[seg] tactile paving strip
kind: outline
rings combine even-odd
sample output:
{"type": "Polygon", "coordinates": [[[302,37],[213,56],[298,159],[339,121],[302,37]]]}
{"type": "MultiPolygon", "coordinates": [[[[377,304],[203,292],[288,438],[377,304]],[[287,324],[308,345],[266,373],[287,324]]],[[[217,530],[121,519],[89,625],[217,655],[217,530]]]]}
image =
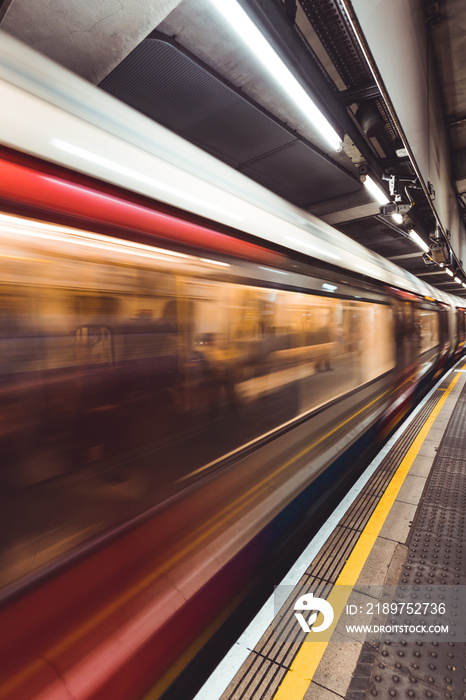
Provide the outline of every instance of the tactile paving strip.
{"type": "MultiPolygon", "coordinates": [[[[386,488],[428,417],[441,397],[441,392],[435,392],[386,456],[331,535],[298,584],[304,592],[307,588],[317,596],[326,598],[346,562],[362,531],[370,518],[386,488]]],[[[294,603],[292,596],[281,612],[286,623],[282,624],[275,622],[275,626],[269,628],[222,696],[220,700],[268,700],[273,697],[284,676],[290,667],[302,643],[302,635],[300,629],[293,622],[293,616],[288,614],[294,603]]]]}
{"type": "MultiPolygon", "coordinates": [[[[463,558],[466,509],[466,386],[461,393],[440,445],[407,541],[408,553],[401,574],[399,587],[435,584],[454,588],[466,584],[466,569],[463,558]]],[[[347,700],[361,700],[374,697],[387,698],[466,698],[466,644],[455,642],[391,642],[387,640],[376,644],[365,643],[346,696],[347,700]]]]}
{"type": "Polygon", "coordinates": [[[398,698],[412,698],[416,699],[427,698],[439,699],[451,698],[455,699],[466,697],[465,670],[466,656],[465,645],[452,642],[413,643],[409,642],[391,643],[387,641],[376,645],[365,645],[359,659],[358,666],[346,696],[346,700],[360,700],[376,697],[385,699],[398,698]]]}

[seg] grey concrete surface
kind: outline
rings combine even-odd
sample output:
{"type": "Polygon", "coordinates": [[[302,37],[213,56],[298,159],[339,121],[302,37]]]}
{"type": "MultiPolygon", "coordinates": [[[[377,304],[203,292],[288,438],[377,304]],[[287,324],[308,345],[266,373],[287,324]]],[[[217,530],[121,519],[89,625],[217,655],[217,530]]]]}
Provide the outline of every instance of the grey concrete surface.
{"type": "Polygon", "coordinates": [[[179,4],[181,0],[102,0],[96,2],[82,2],[78,0],[12,0],[1,23],[1,28],[47,56],[97,85],[117,65],[179,4]]]}

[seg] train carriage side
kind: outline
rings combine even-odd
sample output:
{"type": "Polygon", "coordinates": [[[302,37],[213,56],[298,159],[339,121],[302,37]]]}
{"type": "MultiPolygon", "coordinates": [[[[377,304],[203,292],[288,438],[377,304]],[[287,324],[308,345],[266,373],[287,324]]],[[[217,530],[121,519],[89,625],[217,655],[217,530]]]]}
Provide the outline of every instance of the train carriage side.
{"type": "Polygon", "coordinates": [[[10,466],[18,476],[4,493],[8,537],[2,542],[5,561],[3,623],[8,630],[5,675],[24,699],[49,683],[33,659],[51,656],[63,679],[80,684],[93,664],[104,664],[90,697],[135,697],[161,675],[242,590],[304,516],[317,495],[320,500],[330,482],[345,479],[349,466],[378,433],[381,419],[399,398],[403,412],[412,400],[424,367],[430,375],[449,346],[438,303],[399,289],[391,289],[346,271],[281,254],[279,266],[270,267],[267,248],[250,261],[211,250],[177,245],[171,250],[163,238],[154,238],[157,247],[8,214],[3,215],[2,305],[9,313],[9,365],[3,365],[6,392],[16,403],[18,420],[9,438],[10,466]],[[134,631],[118,664],[108,661],[104,647],[129,624],[134,631]],[[160,610],[168,605],[170,619],[158,612],[147,627],[148,599],[160,610]],[[175,631],[186,616],[192,621],[181,642],[175,631]],[[105,602],[96,616],[96,591],[105,591],[105,602]],[[34,512],[26,495],[34,485],[34,512]],[[142,670],[134,684],[134,664],[142,670]]]}

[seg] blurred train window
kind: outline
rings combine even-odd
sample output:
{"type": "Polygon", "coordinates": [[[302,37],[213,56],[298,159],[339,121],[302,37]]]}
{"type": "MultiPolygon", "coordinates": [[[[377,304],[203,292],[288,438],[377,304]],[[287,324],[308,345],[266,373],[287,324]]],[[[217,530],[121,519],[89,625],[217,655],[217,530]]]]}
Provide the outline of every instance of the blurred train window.
{"type": "Polygon", "coordinates": [[[351,302],[290,292],[276,292],[272,311],[268,308],[267,330],[261,342],[242,356],[243,368],[242,377],[248,381],[238,381],[237,392],[244,402],[250,402],[262,395],[270,395],[275,391],[288,392],[287,403],[298,415],[344,394],[390,370],[395,364],[395,355],[392,337],[392,311],[389,306],[364,302],[351,302]],[[319,376],[328,373],[325,378],[319,376]]]}
{"type": "Polygon", "coordinates": [[[417,337],[416,339],[420,352],[422,353],[438,345],[439,341],[439,315],[437,310],[417,309],[416,318],[415,333],[417,337]]]}
{"type": "Polygon", "coordinates": [[[113,364],[114,358],[112,334],[109,328],[105,326],[90,325],[88,326],[81,326],[76,329],[75,340],[76,338],[76,352],[77,360],[84,365],[93,364],[113,364]]]}
{"type": "MultiPolygon", "coordinates": [[[[85,260],[70,246],[56,265],[36,264],[27,284],[20,285],[20,269],[12,282],[5,271],[0,299],[0,330],[1,372],[9,373],[2,399],[5,416],[2,435],[4,456],[2,508],[6,524],[2,548],[7,564],[0,575],[3,586],[25,575],[82,542],[113,527],[174,493],[186,475],[247,443],[383,375],[396,365],[392,307],[387,304],[264,287],[245,281],[239,261],[225,271],[199,264],[194,257],[179,263],[158,260],[130,263],[109,247],[102,262],[96,256],[85,260]],[[34,370],[24,382],[24,370],[34,370]]],[[[420,315],[423,348],[439,338],[435,314],[420,315]]],[[[53,261],[52,246],[44,252],[53,261]]]]}
{"type": "Polygon", "coordinates": [[[161,316],[154,316],[154,309],[147,309],[139,308],[134,316],[127,321],[124,333],[124,349],[121,360],[132,360],[176,354],[177,332],[177,316],[171,312],[166,312],[171,304],[176,304],[175,300],[165,303],[165,308],[160,311],[161,316]]]}
{"type": "Polygon", "coordinates": [[[458,344],[458,349],[461,350],[464,346],[466,338],[465,339],[466,327],[466,312],[462,309],[457,309],[457,322],[458,344]]]}
{"type": "Polygon", "coordinates": [[[176,355],[177,349],[178,323],[178,316],[176,290],[176,279],[173,274],[143,268],[135,271],[131,295],[126,295],[120,317],[121,349],[117,354],[117,358],[125,361],[140,360],[172,355],[176,355]]]}
{"type": "Polygon", "coordinates": [[[85,320],[98,320],[108,323],[109,319],[115,318],[118,314],[119,302],[115,297],[102,294],[91,294],[86,295],[82,294],[74,296],[72,300],[73,312],[76,317],[85,320]]]}
{"type": "Polygon", "coordinates": [[[441,317],[438,310],[421,305],[412,301],[397,302],[397,310],[396,337],[398,357],[401,365],[405,365],[416,360],[419,355],[437,346],[440,342],[441,328],[441,317]]]}
{"type": "Polygon", "coordinates": [[[119,302],[115,297],[102,294],[94,294],[76,294],[71,300],[71,311],[72,317],[81,322],[75,328],[74,334],[75,338],[75,362],[83,365],[104,364],[109,365],[115,361],[113,336],[111,327],[115,325],[118,316],[119,302]]]}
{"type": "Polygon", "coordinates": [[[0,298],[0,370],[3,375],[17,372],[37,369],[40,365],[41,351],[41,339],[37,328],[32,306],[32,300],[26,293],[20,294],[16,288],[4,288],[0,298]]]}

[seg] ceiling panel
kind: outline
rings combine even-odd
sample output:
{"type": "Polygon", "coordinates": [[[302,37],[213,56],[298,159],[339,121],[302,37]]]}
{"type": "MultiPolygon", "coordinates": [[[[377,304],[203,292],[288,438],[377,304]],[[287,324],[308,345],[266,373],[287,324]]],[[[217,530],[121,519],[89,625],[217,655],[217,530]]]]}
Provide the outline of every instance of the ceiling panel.
{"type": "Polygon", "coordinates": [[[359,181],[290,130],[248,100],[237,90],[213,74],[205,67],[169,40],[159,36],[146,38],[99,86],[126,103],[208,151],[295,204],[305,206],[328,198],[328,192],[332,191],[335,196],[354,193],[361,188],[359,181]]]}
{"type": "Polygon", "coordinates": [[[309,148],[302,142],[296,141],[276,151],[266,154],[245,166],[241,167],[242,171],[268,188],[296,204],[303,207],[307,207],[328,197],[330,191],[335,197],[356,192],[361,188],[360,182],[344,171],[339,169],[330,161],[319,153],[309,148]]]}
{"type": "Polygon", "coordinates": [[[233,165],[249,160],[273,148],[279,147],[295,139],[293,135],[270,118],[168,41],[148,38],[137,47],[99,86],[144,114],[175,131],[233,165]]]}

